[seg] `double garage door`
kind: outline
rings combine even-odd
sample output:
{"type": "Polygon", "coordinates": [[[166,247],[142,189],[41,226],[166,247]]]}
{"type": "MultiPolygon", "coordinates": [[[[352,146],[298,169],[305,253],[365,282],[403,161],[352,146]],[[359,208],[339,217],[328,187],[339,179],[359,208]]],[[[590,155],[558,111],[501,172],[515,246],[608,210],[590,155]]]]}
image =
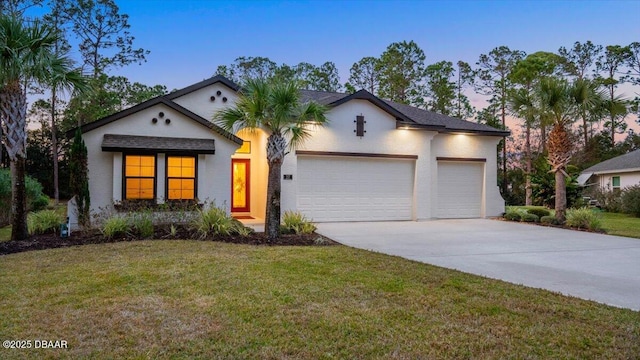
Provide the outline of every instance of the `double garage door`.
{"type": "MultiPolygon", "coordinates": [[[[409,220],[413,219],[413,208],[415,169],[415,160],[378,158],[325,156],[298,156],[297,209],[315,221],[321,222],[336,221],[366,221],[409,220]]],[[[482,216],[482,194],[484,174],[484,162],[438,161],[437,170],[437,195],[431,199],[437,201],[435,218],[473,218],[482,216]]],[[[427,182],[418,186],[430,186],[427,182]]]]}
{"type": "Polygon", "coordinates": [[[415,159],[405,159],[369,158],[364,157],[298,156],[298,186],[297,209],[315,221],[371,221],[394,220],[412,220],[413,200],[415,165],[415,159]]]}

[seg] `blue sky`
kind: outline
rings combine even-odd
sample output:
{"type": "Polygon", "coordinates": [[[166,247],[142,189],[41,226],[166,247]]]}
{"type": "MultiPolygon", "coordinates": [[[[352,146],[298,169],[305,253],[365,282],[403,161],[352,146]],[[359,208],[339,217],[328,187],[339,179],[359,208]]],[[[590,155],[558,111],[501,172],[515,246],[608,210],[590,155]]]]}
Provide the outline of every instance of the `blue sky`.
{"type": "Polygon", "coordinates": [[[480,54],[489,52],[492,48],[503,45],[529,53],[537,51],[556,51],[561,46],[570,47],[575,41],[625,45],[640,40],[640,26],[638,20],[640,1],[357,1],[238,1],[168,0],[152,1],[116,0],[122,12],[130,15],[131,32],[136,38],[136,45],[151,51],[147,63],[113,71],[132,80],[150,84],[164,84],[170,89],[183,87],[213,75],[217,66],[231,63],[238,56],[266,56],[278,63],[296,64],[303,61],[318,65],[331,60],[338,66],[342,82],[347,81],[351,65],[365,56],[379,56],[391,42],[413,40],[425,51],[428,64],[442,60],[475,62],[480,54]]]}

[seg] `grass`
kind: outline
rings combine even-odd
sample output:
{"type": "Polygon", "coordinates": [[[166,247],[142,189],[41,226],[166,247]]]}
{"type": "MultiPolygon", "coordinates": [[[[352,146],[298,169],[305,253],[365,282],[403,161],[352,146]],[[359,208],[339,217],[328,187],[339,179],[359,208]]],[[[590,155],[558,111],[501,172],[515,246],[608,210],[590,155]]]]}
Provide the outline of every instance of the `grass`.
{"type": "Polygon", "coordinates": [[[7,225],[9,226],[1,227],[0,228],[0,242],[7,241],[9,241],[11,238],[11,225],[7,225]]]}
{"type": "MultiPolygon", "coordinates": [[[[640,219],[627,214],[603,212],[600,211],[602,227],[606,232],[607,234],[627,237],[640,238],[640,219]]],[[[541,206],[513,206],[513,208],[529,209],[534,208],[545,208],[541,206]]],[[[550,209],[552,215],[554,215],[554,210],[550,209]]]]}
{"type": "Polygon", "coordinates": [[[608,234],[629,237],[640,238],[640,219],[627,214],[602,212],[601,214],[602,220],[602,227],[608,234]]]}
{"type": "MultiPolygon", "coordinates": [[[[66,201],[60,201],[59,205],[55,206],[54,204],[54,200],[50,199],[47,209],[51,209],[56,211],[60,215],[62,219],[66,219],[67,213],[66,201]]],[[[0,227],[0,242],[7,241],[11,240],[11,224],[4,227],[0,227]]]]}
{"type": "Polygon", "coordinates": [[[403,259],[340,246],[324,247],[261,247],[197,241],[139,241],[28,252],[1,257],[0,267],[0,339],[39,339],[68,341],[69,349],[0,349],[0,358],[143,358],[214,359],[259,358],[263,359],[426,358],[638,358],[640,351],[640,313],[418,263],[403,259]]]}

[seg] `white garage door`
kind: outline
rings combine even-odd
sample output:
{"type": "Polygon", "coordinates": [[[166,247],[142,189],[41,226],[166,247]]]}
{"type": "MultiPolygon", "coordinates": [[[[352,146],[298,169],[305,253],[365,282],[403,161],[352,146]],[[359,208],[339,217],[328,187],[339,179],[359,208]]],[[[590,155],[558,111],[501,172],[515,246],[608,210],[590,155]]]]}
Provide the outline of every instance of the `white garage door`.
{"type": "Polygon", "coordinates": [[[298,184],[297,209],[315,221],[370,221],[393,220],[411,220],[412,216],[414,169],[415,160],[330,157],[298,156],[298,184]]]}
{"type": "Polygon", "coordinates": [[[440,161],[438,164],[438,192],[437,217],[442,218],[475,218],[481,216],[482,193],[484,169],[484,163],[452,162],[446,162],[440,161]]]}

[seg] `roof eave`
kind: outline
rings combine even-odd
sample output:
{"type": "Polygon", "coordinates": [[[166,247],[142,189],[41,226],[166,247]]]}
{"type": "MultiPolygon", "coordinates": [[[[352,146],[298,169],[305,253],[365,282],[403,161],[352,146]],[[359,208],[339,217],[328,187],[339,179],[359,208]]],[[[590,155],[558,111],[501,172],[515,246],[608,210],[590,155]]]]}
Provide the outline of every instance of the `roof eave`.
{"type": "Polygon", "coordinates": [[[593,171],[588,169],[583,172],[590,172],[594,174],[595,175],[599,175],[615,173],[623,173],[636,172],[640,172],[640,167],[636,168],[616,169],[599,170],[593,171]]]}
{"type": "Polygon", "coordinates": [[[460,134],[482,136],[496,136],[505,137],[510,135],[510,131],[504,131],[498,130],[494,131],[476,130],[472,130],[450,129],[445,126],[433,125],[425,125],[412,122],[400,121],[396,121],[396,129],[408,129],[423,130],[436,131],[440,133],[453,134],[460,134]]]}
{"type": "Polygon", "coordinates": [[[236,92],[242,88],[238,84],[221,75],[217,75],[211,78],[206,79],[197,83],[184,88],[165,95],[166,98],[172,100],[190,93],[201,89],[214,84],[219,83],[223,84],[231,89],[236,92]]]}
{"type": "Polygon", "coordinates": [[[357,92],[330,103],[327,105],[331,107],[336,107],[349,101],[354,100],[366,100],[370,102],[389,114],[398,120],[415,123],[414,121],[401,112],[389,105],[378,97],[363,89],[357,92]]]}

